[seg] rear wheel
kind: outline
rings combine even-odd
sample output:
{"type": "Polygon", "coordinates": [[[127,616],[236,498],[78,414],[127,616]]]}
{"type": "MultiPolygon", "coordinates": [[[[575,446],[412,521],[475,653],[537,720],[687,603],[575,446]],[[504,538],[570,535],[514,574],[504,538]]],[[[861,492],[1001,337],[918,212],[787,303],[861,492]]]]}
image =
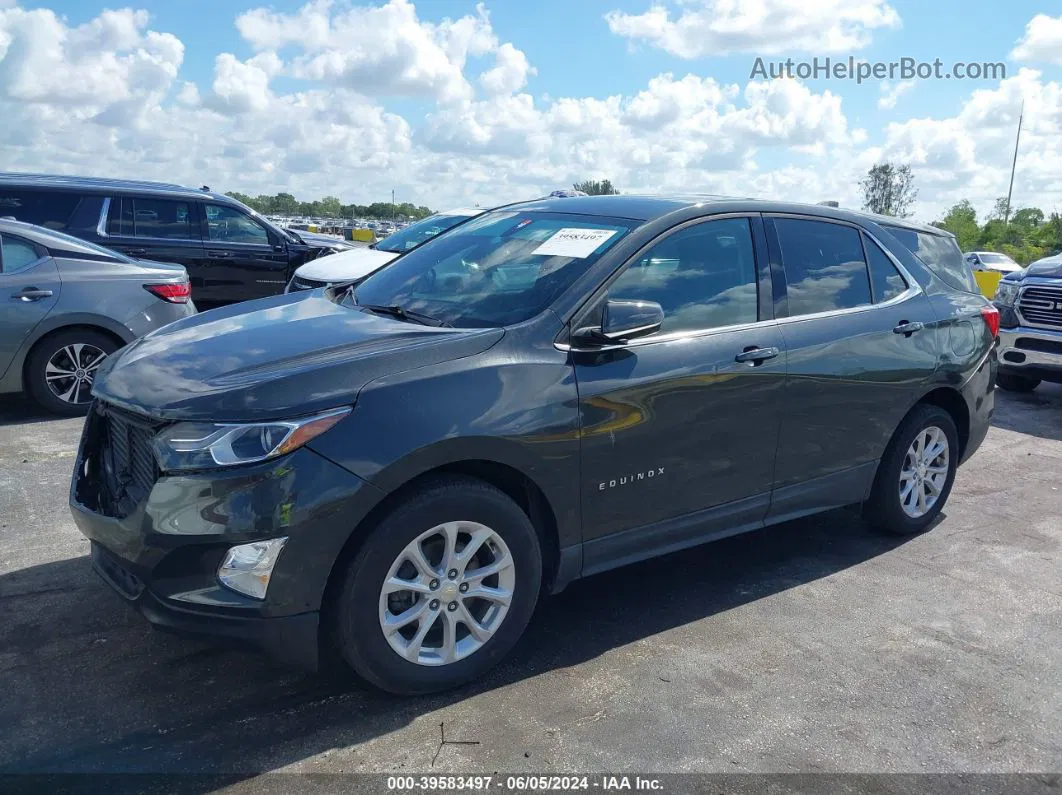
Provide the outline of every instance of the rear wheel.
{"type": "Polygon", "coordinates": [[[336,644],[341,655],[358,674],[381,689],[402,694],[426,693],[455,687],[477,678],[500,661],[516,643],[531,618],[541,583],[541,552],[537,534],[526,514],[506,495],[488,484],[469,478],[455,477],[436,480],[416,491],[377,524],[346,571],[334,606],[336,644]]]}
{"type": "Polygon", "coordinates": [[[114,339],[100,332],[86,328],[72,328],[46,337],[37,343],[27,359],[25,374],[27,388],[32,397],[48,411],[69,416],[85,415],[92,401],[91,391],[96,373],[105,358],[120,346],[114,339]]]}
{"type": "Polygon", "coordinates": [[[896,432],[879,464],[871,496],[864,506],[864,517],[872,524],[886,531],[902,535],[911,535],[925,530],[942,510],[953,485],[959,454],[958,436],[955,424],[950,414],[937,406],[919,405],[909,413],[896,432]]]}
{"type": "Polygon", "coordinates": [[[1037,386],[1041,383],[1041,379],[1034,378],[1002,372],[997,372],[996,384],[1003,389],[1009,391],[1026,393],[1035,390],[1037,386]]]}

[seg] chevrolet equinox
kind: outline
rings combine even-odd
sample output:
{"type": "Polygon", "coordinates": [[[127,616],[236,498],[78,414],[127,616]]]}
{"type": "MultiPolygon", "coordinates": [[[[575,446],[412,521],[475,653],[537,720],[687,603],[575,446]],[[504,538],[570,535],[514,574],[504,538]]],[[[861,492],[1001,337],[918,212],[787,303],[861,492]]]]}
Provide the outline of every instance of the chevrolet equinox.
{"type": "Polygon", "coordinates": [[[105,359],[97,378],[69,495],[74,519],[91,542],[92,565],[115,590],[160,629],[246,644],[313,670],[327,648],[375,686],[403,694],[451,688],[479,677],[514,647],[541,596],[581,577],[671,551],[842,506],[860,505],[867,522],[898,534],[915,534],[930,526],[948,499],[957,467],[981,445],[993,410],[999,312],[981,296],[952,236],[931,227],[821,206],[710,197],[601,196],[533,201],[493,210],[399,257],[356,287],[323,288],[232,306],[174,322],[105,359]]]}

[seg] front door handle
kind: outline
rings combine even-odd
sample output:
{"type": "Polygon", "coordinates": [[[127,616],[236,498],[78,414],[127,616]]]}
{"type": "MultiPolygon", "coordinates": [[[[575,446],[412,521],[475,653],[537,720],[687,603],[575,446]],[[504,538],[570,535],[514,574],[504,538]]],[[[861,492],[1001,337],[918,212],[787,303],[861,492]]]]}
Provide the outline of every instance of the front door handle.
{"type": "Polygon", "coordinates": [[[26,288],[18,293],[11,296],[12,300],[17,300],[25,302],[31,302],[54,296],[52,290],[44,290],[33,288],[26,288]]]}
{"type": "Polygon", "coordinates": [[[126,253],[131,256],[135,257],[139,257],[143,256],[147,254],[147,249],[141,248],[129,248],[131,249],[126,249],[126,253]]]}
{"type": "Polygon", "coordinates": [[[924,323],[917,321],[912,322],[904,320],[894,327],[893,332],[897,334],[902,334],[906,337],[910,337],[911,334],[924,329],[924,323]]]}
{"type": "Polygon", "coordinates": [[[781,351],[776,347],[767,347],[763,348],[751,346],[735,356],[735,361],[741,363],[749,363],[755,366],[760,364],[764,361],[777,357],[781,351]]]}
{"type": "Polygon", "coordinates": [[[209,250],[205,253],[210,257],[215,258],[227,258],[231,256],[231,252],[225,251],[213,250],[209,250]]]}

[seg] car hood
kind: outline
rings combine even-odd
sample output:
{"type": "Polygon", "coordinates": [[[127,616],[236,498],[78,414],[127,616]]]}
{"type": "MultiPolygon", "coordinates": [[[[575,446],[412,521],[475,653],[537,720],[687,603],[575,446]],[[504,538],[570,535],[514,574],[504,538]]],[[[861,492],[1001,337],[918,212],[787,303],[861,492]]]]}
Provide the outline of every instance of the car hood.
{"type": "Polygon", "coordinates": [[[364,278],[397,257],[397,253],[363,247],[359,247],[320,258],[303,265],[296,270],[295,275],[303,278],[332,283],[358,280],[364,278]]]}
{"type": "Polygon", "coordinates": [[[308,245],[317,248],[352,248],[354,244],[344,239],[318,233],[298,230],[288,230],[300,238],[308,245]]]}
{"type": "Polygon", "coordinates": [[[1044,258],[1033,263],[1025,270],[1024,276],[1033,276],[1047,278],[1062,278],[1062,255],[1057,255],[1052,257],[1044,258]]]}
{"type": "Polygon", "coordinates": [[[101,399],[154,418],[176,420],[243,421],[291,417],[354,403],[361,388],[376,378],[484,352],[504,336],[502,329],[456,329],[421,326],[338,304],[331,289],[262,299],[202,313],[162,327],[107,358],[95,379],[94,394],[101,399]]]}

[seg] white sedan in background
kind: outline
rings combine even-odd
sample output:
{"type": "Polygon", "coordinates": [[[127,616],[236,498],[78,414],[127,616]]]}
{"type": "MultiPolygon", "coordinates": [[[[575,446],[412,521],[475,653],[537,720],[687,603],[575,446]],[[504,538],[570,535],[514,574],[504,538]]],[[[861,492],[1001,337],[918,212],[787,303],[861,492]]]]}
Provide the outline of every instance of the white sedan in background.
{"type": "Polygon", "coordinates": [[[458,208],[422,219],[368,247],[358,247],[308,262],[297,269],[284,292],[307,290],[337,284],[356,283],[364,279],[406,251],[416,247],[464,221],[481,214],[486,210],[478,208],[458,208]]]}
{"type": "Polygon", "coordinates": [[[1006,273],[1019,271],[1023,268],[1006,254],[984,251],[971,251],[964,255],[973,270],[992,271],[1006,273]]]}

